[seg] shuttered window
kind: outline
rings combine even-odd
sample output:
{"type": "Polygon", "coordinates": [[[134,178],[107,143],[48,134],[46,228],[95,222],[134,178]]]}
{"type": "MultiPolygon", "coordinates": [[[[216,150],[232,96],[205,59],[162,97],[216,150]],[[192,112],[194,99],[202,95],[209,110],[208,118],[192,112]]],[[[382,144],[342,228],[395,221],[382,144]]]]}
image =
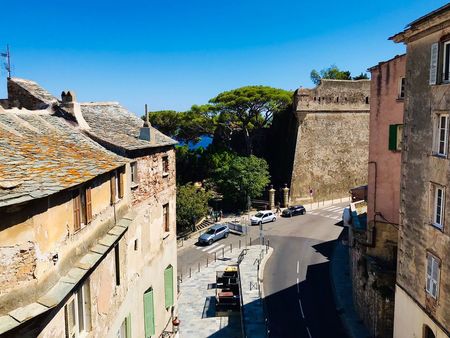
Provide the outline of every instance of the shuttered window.
{"type": "Polygon", "coordinates": [[[85,206],[86,213],[86,223],[90,223],[92,220],[92,203],[91,192],[91,188],[89,187],[87,187],[85,191],[86,201],[86,208],[85,206]]]}
{"type": "Polygon", "coordinates": [[[144,316],[145,334],[145,338],[148,338],[155,334],[155,317],[154,304],[153,289],[151,288],[144,293],[144,316]]]}
{"type": "Polygon", "coordinates": [[[165,295],[165,307],[168,308],[172,306],[173,306],[174,302],[173,281],[173,267],[170,265],[165,269],[164,274],[165,295]]]}
{"type": "Polygon", "coordinates": [[[74,220],[74,232],[80,231],[81,227],[81,200],[79,191],[78,190],[73,193],[73,210],[74,216],[73,214],[74,220]]]}
{"type": "Polygon", "coordinates": [[[437,82],[437,78],[438,60],[438,54],[439,44],[435,43],[431,45],[431,51],[430,70],[430,75],[429,84],[434,86],[437,82]]]}
{"type": "Polygon", "coordinates": [[[432,224],[440,229],[443,229],[444,219],[445,192],[444,187],[434,184],[432,184],[432,190],[431,192],[433,197],[432,212],[432,224]]]}
{"type": "Polygon", "coordinates": [[[126,323],[126,328],[127,338],[131,338],[132,337],[131,320],[131,313],[127,316],[126,323]]]}
{"type": "Polygon", "coordinates": [[[110,183],[111,200],[111,204],[114,204],[116,199],[116,175],[114,171],[112,174],[111,172],[110,183]]]}
{"type": "Polygon", "coordinates": [[[450,80],[450,41],[448,41],[443,44],[444,49],[443,62],[443,68],[442,66],[443,72],[443,82],[449,82],[450,80]]]}
{"type": "Polygon", "coordinates": [[[426,289],[427,293],[431,295],[433,298],[437,299],[438,292],[439,288],[439,277],[440,273],[439,260],[434,256],[430,254],[428,254],[427,259],[427,268],[426,289]]]}
{"type": "Polygon", "coordinates": [[[389,125],[389,136],[388,149],[392,151],[401,151],[402,133],[403,129],[403,125],[399,124],[392,124],[394,125],[389,125]]]}
{"type": "Polygon", "coordinates": [[[433,151],[435,155],[446,156],[448,151],[448,114],[436,114],[436,121],[434,131],[434,142],[433,151]]]}
{"type": "Polygon", "coordinates": [[[123,169],[119,170],[119,176],[118,174],[119,179],[118,186],[118,196],[119,198],[123,198],[124,196],[124,180],[125,174],[123,170],[121,170],[123,169]]]}
{"type": "Polygon", "coordinates": [[[163,226],[164,232],[168,232],[170,231],[169,218],[169,204],[165,204],[164,206],[163,204],[163,226]]]}

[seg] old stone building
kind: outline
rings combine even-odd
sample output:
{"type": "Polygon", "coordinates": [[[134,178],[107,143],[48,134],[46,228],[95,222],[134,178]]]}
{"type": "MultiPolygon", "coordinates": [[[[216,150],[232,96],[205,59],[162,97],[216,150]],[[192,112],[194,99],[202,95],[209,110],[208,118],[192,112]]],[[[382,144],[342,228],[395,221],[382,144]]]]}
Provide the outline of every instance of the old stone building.
{"type": "Polygon", "coordinates": [[[329,199],[338,197],[347,196],[350,188],[359,185],[367,183],[369,104],[370,80],[353,81],[349,80],[332,80],[322,79],[320,84],[315,89],[298,89],[295,94],[294,107],[298,125],[295,151],[291,181],[291,203],[304,202],[319,199],[329,199]]]}
{"type": "Polygon", "coordinates": [[[177,313],[176,275],[175,186],[174,141],[149,126],[143,126],[142,121],[116,103],[78,103],[73,92],[63,92],[61,100],[57,99],[34,82],[21,79],[8,79],[8,100],[2,100],[0,114],[0,261],[0,335],[7,337],[145,337],[174,334],[175,328],[171,323],[177,313]]]}
{"type": "Polygon", "coordinates": [[[399,338],[422,337],[450,337],[450,255],[450,229],[448,220],[450,215],[450,199],[446,198],[450,181],[448,148],[450,99],[450,5],[448,4],[408,24],[407,28],[390,39],[407,45],[405,108],[404,115],[400,205],[400,221],[395,306],[394,336],[399,338]]]}
{"type": "Polygon", "coordinates": [[[357,312],[373,337],[392,337],[393,331],[395,283],[397,254],[397,244],[399,221],[401,150],[401,142],[403,118],[403,109],[406,55],[401,55],[370,68],[371,76],[370,105],[368,187],[367,194],[364,198],[368,203],[352,204],[352,212],[360,217],[353,222],[350,228],[350,256],[353,293],[353,299],[357,312]],[[356,205],[365,205],[365,211],[357,210],[356,205]]]}

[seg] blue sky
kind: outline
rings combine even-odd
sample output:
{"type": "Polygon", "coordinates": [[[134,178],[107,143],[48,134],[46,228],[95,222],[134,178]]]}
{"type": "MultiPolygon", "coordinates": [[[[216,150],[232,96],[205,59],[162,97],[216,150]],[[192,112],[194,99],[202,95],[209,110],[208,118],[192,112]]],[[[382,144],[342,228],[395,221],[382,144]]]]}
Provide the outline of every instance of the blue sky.
{"type": "MultiPolygon", "coordinates": [[[[202,104],[222,91],[246,85],[267,85],[287,89],[312,86],[309,76],[311,69],[321,69],[332,64],[356,74],[382,61],[404,52],[404,46],[388,41],[388,37],[400,31],[411,21],[445,4],[437,0],[324,1],[284,0],[273,1],[238,0],[216,1],[192,0],[188,1],[146,0],[111,1],[96,0],[84,1],[30,0],[25,3],[20,1],[3,1],[0,25],[0,51],[9,42],[12,53],[13,76],[33,79],[58,96],[62,90],[70,89],[76,91],[79,101],[118,101],[139,115],[143,112],[144,103],[148,103],[151,110],[167,109],[186,110],[193,104],[202,104]]],[[[6,74],[2,69],[0,83],[0,97],[6,97],[6,74]]]]}

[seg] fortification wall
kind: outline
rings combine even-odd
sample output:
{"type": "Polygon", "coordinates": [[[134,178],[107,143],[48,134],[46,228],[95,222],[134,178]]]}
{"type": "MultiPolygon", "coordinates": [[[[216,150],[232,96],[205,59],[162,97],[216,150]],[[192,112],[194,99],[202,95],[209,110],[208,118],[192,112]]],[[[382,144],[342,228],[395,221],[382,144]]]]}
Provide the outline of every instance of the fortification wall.
{"type": "Polygon", "coordinates": [[[350,188],[367,183],[368,144],[369,136],[369,104],[370,80],[352,81],[322,80],[321,84],[314,89],[299,89],[295,94],[295,114],[298,122],[296,146],[291,181],[291,204],[320,199],[329,199],[347,195],[350,188]]]}

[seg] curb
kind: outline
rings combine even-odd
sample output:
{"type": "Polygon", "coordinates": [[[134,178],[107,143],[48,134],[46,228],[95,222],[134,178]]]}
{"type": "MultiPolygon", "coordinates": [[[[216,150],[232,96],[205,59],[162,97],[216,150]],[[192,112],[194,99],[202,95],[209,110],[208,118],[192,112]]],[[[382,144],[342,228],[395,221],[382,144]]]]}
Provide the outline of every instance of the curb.
{"type": "Polygon", "coordinates": [[[268,260],[272,254],[274,250],[272,247],[269,247],[267,254],[264,257],[260,264],[259,274],[258,276],[258,280],[261,285],[261,299],[264,299],[265,297],[264,289],[263,284],[263,275],[265,266],[268,260]]]}

